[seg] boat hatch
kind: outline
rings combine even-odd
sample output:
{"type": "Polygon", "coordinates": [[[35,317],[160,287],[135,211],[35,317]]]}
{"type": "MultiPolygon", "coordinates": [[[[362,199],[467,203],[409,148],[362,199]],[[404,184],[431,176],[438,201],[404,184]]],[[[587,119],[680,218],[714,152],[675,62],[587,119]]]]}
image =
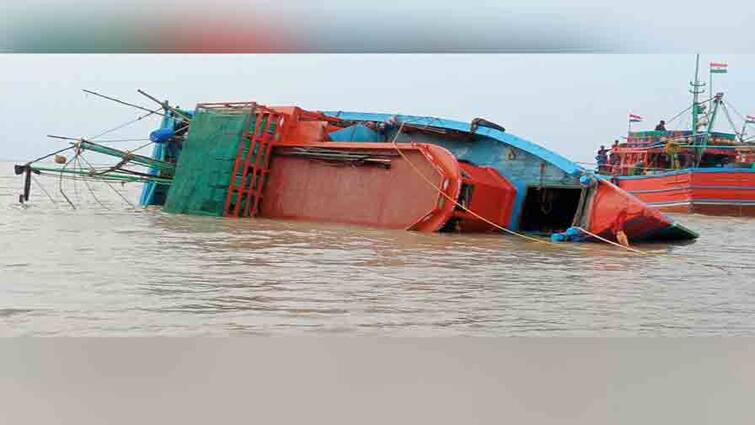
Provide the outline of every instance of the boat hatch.
{"type": "Polygon", "coordinates": [[[561,232],[571,226],[579,204],[581,188],[528,187],[521,217],[520,228],[525,231],[546,233],[561,232]]]}

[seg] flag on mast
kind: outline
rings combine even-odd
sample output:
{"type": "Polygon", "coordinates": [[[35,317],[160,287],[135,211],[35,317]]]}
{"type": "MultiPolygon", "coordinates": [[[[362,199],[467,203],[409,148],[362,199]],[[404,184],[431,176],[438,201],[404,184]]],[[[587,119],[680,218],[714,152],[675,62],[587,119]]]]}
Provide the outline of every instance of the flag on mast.
{"type": "Polygon", "coordinates": [[[745,122],[748,124],[752,124],[755,123],[755,116],[751,115],[747,115],[746,118],[745,122]]]}
{"type": "Polygon", "coordinates": [[[710,73],[727,73],[728,65],[729,64],[723,63],[719,63],[711,62],[710,65],[710,73]]]}
{"type": "Polygon", "coordinates": [[[629,121],[630,123],[635,122],[641,122],[643,118],[641,116],[631,113],[629,113],[629,121]]]}

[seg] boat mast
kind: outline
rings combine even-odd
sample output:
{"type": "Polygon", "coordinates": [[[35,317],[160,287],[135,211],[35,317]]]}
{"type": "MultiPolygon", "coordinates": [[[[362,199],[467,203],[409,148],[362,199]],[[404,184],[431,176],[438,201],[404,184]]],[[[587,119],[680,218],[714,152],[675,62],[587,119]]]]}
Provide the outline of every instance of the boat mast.
{"type": "Polygon", "coordinates": [[[714,122],[717,116],[717,114],[720,104],[722,103],[723,93],[718,93],[713,97],[712,102],[710,116],[708,121],[707,130],[708,136],[713,130],[714,122]]]}
{"type": "Polygon", "coordinates": [[[690,82],[691,87],[690,90],[693,96],[692,113],[692,136],[693,144],[697,144],[697,131],[699,123],[699,116],[701,111],[701,107],[699,99],[699,95],[703,93],[705,84],[699,80],[699,52],[696,56],[695,74],[694,81],[690,82]]]}
{"type": "Polygon", "coordinates": [[[701,141],[695,149],[697,154],[697,165],[700,162],[712,133],[714,124],[718,111],[719,107],[722,102],[723,93],[717,93],[712,100],[711,110],[708,117],[708,121],[706,131],[701,139],[701,141]]]}

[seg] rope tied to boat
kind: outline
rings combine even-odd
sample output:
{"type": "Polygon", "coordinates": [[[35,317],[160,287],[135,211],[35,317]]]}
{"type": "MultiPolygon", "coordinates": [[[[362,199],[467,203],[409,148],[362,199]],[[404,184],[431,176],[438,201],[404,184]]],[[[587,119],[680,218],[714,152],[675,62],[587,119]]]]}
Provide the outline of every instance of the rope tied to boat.
{"type": "Polygon", "coordinates": [[[644,251],[625,245],[618,243],[602,237],[583,228],[579,226],[573,226],[573,227],[590,236],[596,239],[614,246],[622,248],[634,253],[641,255],[651,255],[644,251]]]}
{"type": "MultiPolygon", "coordinates": [[[[463,210],[499,230],[526,240],[547,245],[561,245],[555,242],[534,238],[506,228],[495,223],[476,213],[449,196],[425,176],[401,150],[398,146],[397,141],[400,134],[403,128],[402,122],[391,142],[394,148],[399,154],[422,179],[445,198],[463,210]]],[[[576,229],[597,240],[640,256],[654,256],[655,254],[615,242],[587,230],[580,226],[571,226],[576,229]]],[[[673,259],[689,265],[697,265],[709,268],[714,268],[728,274],[731,272],[720,266],[710,264],[691,261],[685,257],[679,257],[672,255],[667,255],[664,257],[673,259]]]]}
{"type": "MultiPolygon", "coordinates": [[[[426,177],[406,155],[401,150],[398,145],[397,140],[403,129],[404,124],[402,121],[399,127],[391,142],[394,148],[404,160],[409,164],[413,171],[421,177],[425,182],[436,190],[439,194],[459,208],[478,219],[495,228],[504,232],[532,242],[548,245],[557,245],[553,242],[540,239],[529,236],[512,230],[493,222],[468,208],[454,199],[426,177]]],[[[599,240],[639,255],[648,255],[648,253],[632,247],[622,245],[594,234],[580,227],[573,226],[588,235],[594,237],[599,240]]]]}

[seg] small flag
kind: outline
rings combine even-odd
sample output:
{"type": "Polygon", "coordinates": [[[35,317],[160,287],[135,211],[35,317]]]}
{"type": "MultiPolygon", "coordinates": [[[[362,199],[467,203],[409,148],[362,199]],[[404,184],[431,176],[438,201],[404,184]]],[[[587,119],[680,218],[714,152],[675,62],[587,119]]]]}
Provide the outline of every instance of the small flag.
{"type": "Polygon", "coordinates": [[[724,63],[717,63],[711,62],[710,65],[710,72],[713,73],[726,73],[728,65],[724,63]]]}
{"type": "Polygon", "coordinates": [[[640,122],[642,121],[642,117],[638,115],[630,113],[629,116],[629,122],[640,122]]]}
{"type": "Polygon", "coordinates": [[[747,115],[746,118],[745,122],[749,124],[751,124],[755,123],[755,116],[749,115],[747,115]]]}

